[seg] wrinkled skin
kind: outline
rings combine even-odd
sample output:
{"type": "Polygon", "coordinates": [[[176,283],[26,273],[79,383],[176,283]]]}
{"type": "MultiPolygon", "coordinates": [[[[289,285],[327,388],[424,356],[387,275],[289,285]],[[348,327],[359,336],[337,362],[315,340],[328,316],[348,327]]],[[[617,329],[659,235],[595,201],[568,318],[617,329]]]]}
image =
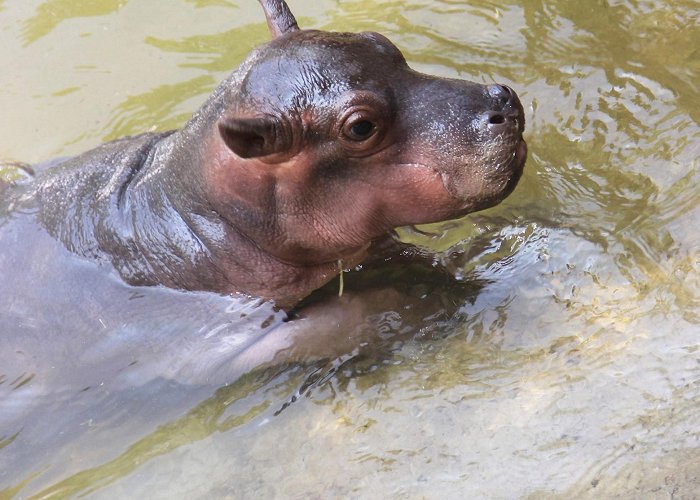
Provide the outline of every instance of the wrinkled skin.
{"type": "Polygon", "coordinates": [[[432,77],[410,70],[399,50],[387,38],[375,33],[355,34],[300,30],[283,2],[267,0],[263,2],[274,39],[256,50],[217,90],[183,129],[172,133],[148,134],[109,143],[41,173],[31,185],[4,190],[9,211],[33,210],[41,224],[72,253],[111,265],[127,283],[263,297],[287,309],[338,275],[338,266],[351,267],[373,257],[375,246],[384,248],[395,227],[450,219],[495,205],[513,190],[522,172],[526,154],[522,105],[508,87],[432,77]]]}

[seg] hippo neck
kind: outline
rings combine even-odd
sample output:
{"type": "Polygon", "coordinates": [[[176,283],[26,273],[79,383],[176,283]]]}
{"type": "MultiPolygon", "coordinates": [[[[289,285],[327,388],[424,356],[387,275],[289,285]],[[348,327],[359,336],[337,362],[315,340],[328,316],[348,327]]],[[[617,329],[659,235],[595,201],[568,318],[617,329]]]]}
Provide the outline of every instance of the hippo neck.
{"type": "Polygon", "coordinates": [[[179,179],[180,172],[174,171],[170,159],[178,139],[176,133],[154,144],[146,159],[129,178],[123,180],[117,196],[115,191],[107,201],[109,205],[103,227],[97,227],[96,237],[102,250],[125,281],[135,285],[149,285],[162,284],[171,288],[202,289],[201,282],[217,282],[216,269],[212,264],[206,247],[182,215],[188,213],[199,192],[197,185],[190,176],[186,179],[179,179]],[[197,275],[200,279],[191,287],[186,285],[197,275]]]}

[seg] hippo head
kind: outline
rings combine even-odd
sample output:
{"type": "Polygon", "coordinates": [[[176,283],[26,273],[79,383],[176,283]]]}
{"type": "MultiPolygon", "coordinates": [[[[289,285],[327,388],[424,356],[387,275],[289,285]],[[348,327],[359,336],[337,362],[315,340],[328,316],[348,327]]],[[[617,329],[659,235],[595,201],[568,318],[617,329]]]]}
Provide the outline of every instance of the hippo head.
{"type": "Polygon", "coordinates": [[[262,1],[274,39],[255,50],[223,89],[225,103],[207,142],[209,163],[204,174],[210,201],[216,212],[266,252],[287,263],[304,267],[343,259],[350,262],[376,238],[399,226],[434,222],[454,218],[495,205],[511,193],[521,175],[526,156],[523,109],[515,93],[504,85],[482,85],[466,81],[429,76],[410,69],[400,51],[385,37],[376,33],[336,33],[299,29],[283,1],[262,1]]]}

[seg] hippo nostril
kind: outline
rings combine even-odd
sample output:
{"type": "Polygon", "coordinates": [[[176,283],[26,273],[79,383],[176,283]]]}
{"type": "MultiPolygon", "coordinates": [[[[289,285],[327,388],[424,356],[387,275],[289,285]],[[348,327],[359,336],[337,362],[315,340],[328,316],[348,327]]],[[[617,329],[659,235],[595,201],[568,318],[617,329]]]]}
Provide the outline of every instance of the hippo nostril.
{"type": "Polygon", "coordinates": [[[494,113],[489,116],[489,124],[496,125],[505,123],[506,119],[505,118],[502,114],[498,113],[494,113]]]}

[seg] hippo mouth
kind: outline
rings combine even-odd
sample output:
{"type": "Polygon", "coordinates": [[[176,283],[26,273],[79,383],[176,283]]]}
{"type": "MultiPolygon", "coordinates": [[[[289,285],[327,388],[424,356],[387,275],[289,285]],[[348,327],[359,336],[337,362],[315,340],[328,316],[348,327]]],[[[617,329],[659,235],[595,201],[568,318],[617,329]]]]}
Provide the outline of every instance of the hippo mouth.
{"type": "Polygon", "coordinates": [[[527,145],[522,136],[515,148],[513,156],[508,165],[509,170],[510,170],[517,174],[516,183],[523,171],[527,155],[527,145]]]}
{"type": "Polygon", "coordinates": [[[505,165],[503,170],[508,173],[508,178],[500,193],[499,198],[496,202],[497,203],[501,201],[513,192],[523,173],[527,155],[527,144],[521,137],[515,147],[511,158],[505,165]]]}
{"type": "Polygon", "coordinates": [[[520,137],[514,144],[509,154],[500,161],[496,160],[494,166],[486,167],[487,171],[479,184],[467,184],[460,186],[459,181],[455,182],[446,172],[440,172],[444,189],[454,199],[459,201],[460,207],[454,216],[459,217],[497,205],[512,193],[522,176],[527,156],[527,143],[520,137]]]}

